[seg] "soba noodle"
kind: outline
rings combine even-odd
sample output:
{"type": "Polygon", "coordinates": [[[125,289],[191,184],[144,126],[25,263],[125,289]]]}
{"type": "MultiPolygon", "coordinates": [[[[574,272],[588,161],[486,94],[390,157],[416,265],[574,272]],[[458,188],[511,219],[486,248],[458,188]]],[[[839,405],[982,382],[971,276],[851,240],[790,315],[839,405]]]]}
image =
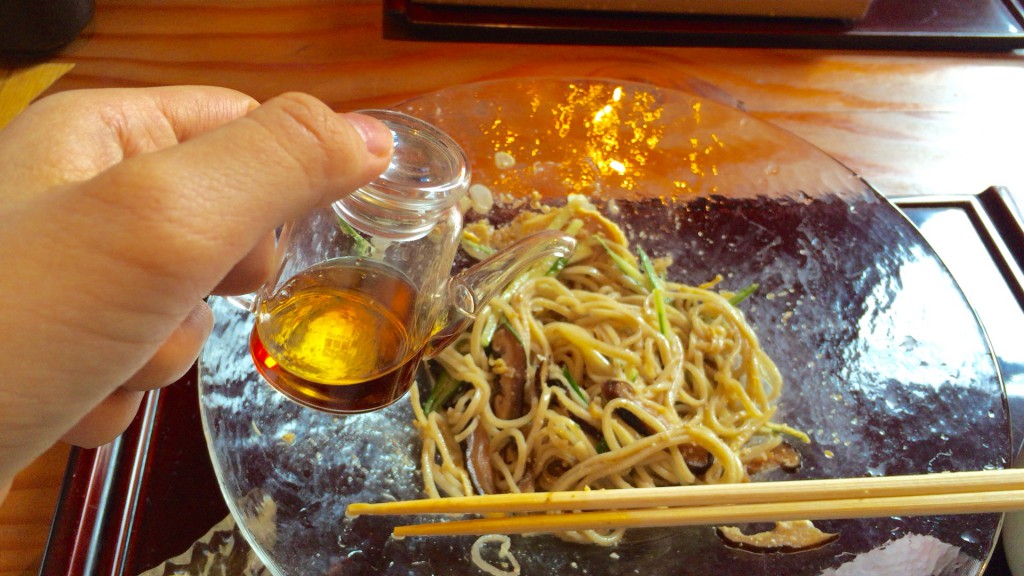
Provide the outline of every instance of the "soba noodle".
{"type": "MultiPolygon", "coordinates": [[[[546,228],[562,229],[576,236],[579,245],[573,257],[522,277],[488,305],[465,335],[431,361],[437,378],[429,397],[423,400],[414,386],[412,402],[422,441],[421,470],[427,494],[433,498],[487,492],[552,491],[741,482],[749,480],[748,468],[765,461],[787,433],[801,434],[771,421],[784,382],[735,303],[742,295],[712,290],[719,279],[697,287],[663,279],[668,260],[653,260],[631,246],[620,228],[602,215],[583,197],[571,196],[565,206],[525,212],[498,230],[483,222],[467,226],[466,237],[472,253],[498,249],[531,232],[546,228]],[[520,386],[519,405],[497,407],[508,386],[520,386]],[[514,366],[517,354],[508,352],[510,341],[525,352],[525,366],[514,366]],[[505,344],[498,345],[499,332],[504,332],[505,344]]],[[[611,545],[623,538],[622,530],[563,534],[569,540],[611,545]]]]}

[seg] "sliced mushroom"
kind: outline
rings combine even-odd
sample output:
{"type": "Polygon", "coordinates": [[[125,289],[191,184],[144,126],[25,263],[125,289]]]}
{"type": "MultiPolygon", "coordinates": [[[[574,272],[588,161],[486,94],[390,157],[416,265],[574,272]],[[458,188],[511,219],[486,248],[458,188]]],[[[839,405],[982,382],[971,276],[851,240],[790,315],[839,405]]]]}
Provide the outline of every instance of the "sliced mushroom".
{"type": "MultiPolygon", "coordinates": [[[[710,468],[714,461],[713,455],[703,447],[693,444],[679,446],[687,466],[695,476],[701,476],[710,468]]],[[[606,402],[619,398],[635,402],[641,405],[631,384],[620,380],[607,380],[602,385],[602,396],[606,402]]],[[[628,410],[620,408],[615,411],[615,415],[639,433],[646,436],[652,435],[657,432],[633,413],[628,410]]],[[[657,414],[651,414],[656,419],[661,420],[657,414]]]]}
{"type": "Polygon", "coordinates": [[[782,442],[774,448],[760,457],[747,463],[746,467],[748,475],[752,475],[763,472],[780,468],[784,471],[790,473],[796,472],[801,467],[801,458],[799,452],[788,443],[782,442]]]}
{"type": "Polygon", "coordinates": [[[704,447],[694,444],[679,445],[680,451],[689,470],[695,476],[700,477],[708,471],[714,462],[714,455],[704,447]]]}
{"type": "Polygon", "coordinates": [[[513,332],[505,325],[501,325],[495,332],[492,338],[491,345],[492,350],[502,359],[506,366],[506,372],[499,377],[498,389],[492,398],[492,408],[496,416],[503,419],[514,419],[522,416],[526,413],[525,390],[527,375],[527,362],[526,351],[513,332]]]}
{"type": "Polygon", "coordinates": [[[585,434],[593,438],[598,439],[603,437],[602,431],[585,420],[575,415],[570,413],[569,418],[578,425],[579,425],[585,434]]]}
{"type": "MultiPolygon", "coordinates": [[[[619,380],[606,380],[602,385],[601,394],[606,403],[618,398],[633,402],[639,402],[632,385],[627,382],[619,380]]],[[[647,436],[655,434],[657,431],[652,429],[638,417],[628,410],[620,408],[615,410],[615,415],[621,419],[622,421],[642,435],[647,436]]]]}
{"type": "Polygon", "coordinates": [[[493,469],[490,462],[490,448],[488,435],[484,429],[478,424],[473,433],[467,438],[466,451],[466,466],[475,489],[481,494],[495,494],[496,490],[493,469]]]}
{"type": "Polygon", "coordinates": [[[535,483],[533,475],[531,471],[528,468],[524,473],[523,477],[517,482],[517,486],[521,492],[525,493],[534,492],[535,490],[535,483]]]}
{"type": "Polygon", "coordinates": [[[794,473],[801,467],[802,459],[798,451],[789,444],[784,442],[772,450],[772,456],[782,470],[788,473],[794,473]]]}
{"type": "Polygon", "coordinates": [[[601,394],[606,402],[610,401],[614,399],[621,398],[628,400],[636,400],[636,394],[631,384],[621,380],[610,379],[602,383],[601,394]]]}
{"type": "Polygon", "coordinates": [[[815,549],[831,543],[839,538],[839,533],[826,533],[817,528],[812,522],[806,520],[796,521],[776,522],[774,529],[749,535],[743,533],[739,528],[731,526],[720,526],[716,528],[716,534],[729,546],[753,552],[764,553],[789,553],[800,552],[815,549]]]}

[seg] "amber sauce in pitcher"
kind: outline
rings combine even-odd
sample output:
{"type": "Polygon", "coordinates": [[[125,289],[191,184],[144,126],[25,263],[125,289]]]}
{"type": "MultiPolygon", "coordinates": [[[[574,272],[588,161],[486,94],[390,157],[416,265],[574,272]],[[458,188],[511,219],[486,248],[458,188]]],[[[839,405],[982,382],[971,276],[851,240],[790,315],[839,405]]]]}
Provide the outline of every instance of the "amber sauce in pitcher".
{"type": "Polygon", "coordinates": [[[250,351],[258,370],[272,386],[299,403],[333,412],[358,412],[376,409],[394,402],[407,391],[425,347],[425,342],[412,340],[409,329],[415,320],[416,289],[401,273],[381,263],[355,257],[344,257],[330,260],[300,273],[286,283],[274,298],[261,303],[250,339],[250,351]]]}
{"type": "Polygon", "coordinates": [[[239,298],[237,303],[256,316],[248,344],[256,369],[272,387],[299,404],[337,414],[365,412],[385,407],[404,395],[414,383],[419,361],[452,342],[471,320],[480,306],[526,269],[548,257],[572,253],[573,239],[555,231],[539,232],[452,276],[452,269],[461,236],[462,216],[458,203],[467,194],[470,178],[467,158],[455,141],[429,124],[395,111],[363,111],[383,121],[393,132],[394,151],[388,169],[371,182],[330,205],[323,206],[283,226],[277,241],[277,274],[250,298],[239,298]]]}

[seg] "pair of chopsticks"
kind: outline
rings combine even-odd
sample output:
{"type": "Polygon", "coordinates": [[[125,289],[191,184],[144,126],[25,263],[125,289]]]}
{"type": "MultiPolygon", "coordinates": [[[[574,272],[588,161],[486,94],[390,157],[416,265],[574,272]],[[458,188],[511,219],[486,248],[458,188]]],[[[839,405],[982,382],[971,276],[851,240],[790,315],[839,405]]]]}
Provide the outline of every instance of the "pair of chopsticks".
{"type": "Polygon", "coordinates": [[[478,514],[486,517],[396,526],[393,532],[394,537],[420,536],[512,534],[600,529],[704,525],[795,520],[818,520],[875,517],[944,515],[1003,512],[1024,510],[1024,470],[1009,469],[899,476],[811,480],[735,484],[489,495],[374,503],[354,503],[347,506],[346,515],[478,514]]]}

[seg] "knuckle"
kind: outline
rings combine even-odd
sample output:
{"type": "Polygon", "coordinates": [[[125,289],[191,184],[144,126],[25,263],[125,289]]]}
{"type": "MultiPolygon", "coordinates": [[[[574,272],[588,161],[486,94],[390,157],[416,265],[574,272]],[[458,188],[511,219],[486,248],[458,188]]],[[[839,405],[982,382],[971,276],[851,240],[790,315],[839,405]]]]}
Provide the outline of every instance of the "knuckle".
{"type": "Polygon", "coordinates": [[[308,180],[311,187],[315,189],[332,182],[339,177],[339,172],[351,172],[352,164],[362,156],[352,153],[360,141],[355,131],[328,106],[316,98],[304,93],[290,92],[277,97],[263,106],[269,115],[276,144],[292,159],[296,162],[308,180]]]}
{"type": "Polygon", "coordinates": [[[298,149],[322,152],[332,148],[336,137],[334,127],[334,113],[324,104],[311,96],[300,93],[287,93],[273,100],[267,108],[272,114],[275,131],[283,147],[288,150],[298,149]]]}

